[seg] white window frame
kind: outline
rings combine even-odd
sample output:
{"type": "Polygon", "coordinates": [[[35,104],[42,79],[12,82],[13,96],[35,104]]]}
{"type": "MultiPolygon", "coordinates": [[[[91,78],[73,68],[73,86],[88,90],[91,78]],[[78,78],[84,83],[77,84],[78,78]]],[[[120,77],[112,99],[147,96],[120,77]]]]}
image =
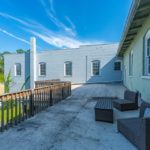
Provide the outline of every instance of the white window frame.
{"type": "Polygon", "coordinates": [[[133,49],[129,54],[129,76],[133,76],[133,66],[134,60],[134,56],[133,49]]]}
{"type": "Polygon", "coordinates": [[[122,61],[120,60],[116,60],[114,63],[114,71],[122,71],[122,61]],[[120,70],[115,70],[115,63],[118,63],[116,62],[120,62],[120,70]]]}
{"type": "Polygon", "coordinates": [[[64,76],[67,77],[71,77],[72,75],[72,62],[71,61],[68,61],[64,62],[64,76]],[[71,74],[67,74],[66,70],[66,66],[67,64],[71,64],[71,74]]]}
{"type": "Polygon", "coordinates": [[[14,68],[14,75],[17,76],[21,76],[22,72],[22,68],[21,63],[15,63],[14,68]],[[20,71],[19,72],[21,73],[19,74],[18,75],[17,69],[17,65],[21,65],[19,66],[20,68],[19,67],[20,71]]]}
{"type": "Polygon", "coordinates": [[[44,62],[40,62],[39,65],[39,76],[46,76],[46,63],[44,62]],[[45,65],[45,74],[42,74],[41,71],[41,65],[45,65]]]}
{"type": "Polygon", "coordinates": [[[144,55],[144,75],[146,76],[150,76],[150,73],[148,68],[150,65],[149,61],[148,63],[149,60],[147,59],[150,59],[150,44],[149,47],[149,56],[148,53],[148,40],[150,40],[150,29],[146,34],[144,44],[145,44],[144,55]]]}
{"type": "Polygon", "coordinates": [[[100,60],[93,60],[91,63],[91,76],[100,76],[100,60]],[[93,63],[94,63],[97,62],[99,63],[99,74],[97,75],[93,73],[93,63]]]}

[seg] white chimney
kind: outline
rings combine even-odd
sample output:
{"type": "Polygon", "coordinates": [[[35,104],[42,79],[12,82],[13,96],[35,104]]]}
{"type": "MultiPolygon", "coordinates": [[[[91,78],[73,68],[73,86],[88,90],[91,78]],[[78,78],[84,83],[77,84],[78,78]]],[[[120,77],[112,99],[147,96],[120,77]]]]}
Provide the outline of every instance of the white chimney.
{"type": "Polygon", "coordinates": [[[35,88],[36,74],[36,38],[35,37],[31,37],[30,42],[30,87],[31,89],[35,88]]]}

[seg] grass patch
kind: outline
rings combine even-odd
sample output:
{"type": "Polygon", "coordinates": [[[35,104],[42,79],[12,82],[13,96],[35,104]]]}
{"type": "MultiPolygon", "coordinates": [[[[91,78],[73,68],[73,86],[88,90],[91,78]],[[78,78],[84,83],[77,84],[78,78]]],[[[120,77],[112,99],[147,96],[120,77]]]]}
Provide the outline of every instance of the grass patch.
{"type": "Polygon", "coordinates": [[[0,73],[0,83],[4,83],[4,74],[2,73],[0,73]]]}
{"type": "MultiPolygon", "coordinates": [[[[20,119],[20,122],[23,118],[23,114],[24,116],[25,118],[25,115],[29,114],[29,105],[27,105],[27,114],[23,113],[23,107],[22,103],[20,106],[18,102],[17,104],[17,108],[14,102],[13,101],[13,106],[11,109],[11,101],[8,101],[4,102],[4,113],[3,111],[4,117],[4,125],[6,125],[10,123],[15,121],[16,119],[18,123],[19,119],[20,119]]],[[[0,108],[0,127],[2,123],[2,108],[0,108]]]]}

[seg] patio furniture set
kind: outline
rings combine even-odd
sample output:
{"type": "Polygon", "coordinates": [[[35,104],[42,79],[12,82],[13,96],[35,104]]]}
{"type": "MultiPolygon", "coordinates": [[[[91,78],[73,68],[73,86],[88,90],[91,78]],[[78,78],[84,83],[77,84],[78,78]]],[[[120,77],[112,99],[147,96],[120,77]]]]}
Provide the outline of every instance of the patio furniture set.
{"type": "MultiPolygon", "coordinates": [[[[139,117],[135,118],[117,119],[117,126],[118,132],[122,133],[126,138],[140,150],[150,150],[150,104],[143,101],[140,108],[139,117]]],[[[113,107],[121,111],[134,110],[138,109],[138,93],[127,90],[126,90],[124,94],[124,99],[116,99],[108,97],[100,97],[97,102],[95,106],[95,120],[98,121],[104,121],[108,122],[113,123],[113,107]]]]}

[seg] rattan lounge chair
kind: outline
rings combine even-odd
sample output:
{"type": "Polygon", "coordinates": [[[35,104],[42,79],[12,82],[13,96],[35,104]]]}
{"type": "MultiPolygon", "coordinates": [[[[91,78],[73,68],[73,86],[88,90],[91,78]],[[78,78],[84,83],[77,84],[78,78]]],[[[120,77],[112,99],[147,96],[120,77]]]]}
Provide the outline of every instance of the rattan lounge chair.
{"type": "Polygon", "coordinates": [[[147,107],[149,107],[150,109],[150,104],[143,102],[140,109],[140,113],[139,117],[135,118],[121,119],[120,118],[117,122],[117,125],[118,131],[122,133],[126,138],[140,150],[150,150],[150,118],[144,118],[144,112],[147,107]]]}
{"type": "Polygon", "coordinates": [[[138,109],[138,93],[137,92],[133,92],[128,90],[126,90],[124,94],[124,99],[118,99],[113,101],[113,106],[117,109],[121,111],[131,110],[135,110],[138,109]]]}

